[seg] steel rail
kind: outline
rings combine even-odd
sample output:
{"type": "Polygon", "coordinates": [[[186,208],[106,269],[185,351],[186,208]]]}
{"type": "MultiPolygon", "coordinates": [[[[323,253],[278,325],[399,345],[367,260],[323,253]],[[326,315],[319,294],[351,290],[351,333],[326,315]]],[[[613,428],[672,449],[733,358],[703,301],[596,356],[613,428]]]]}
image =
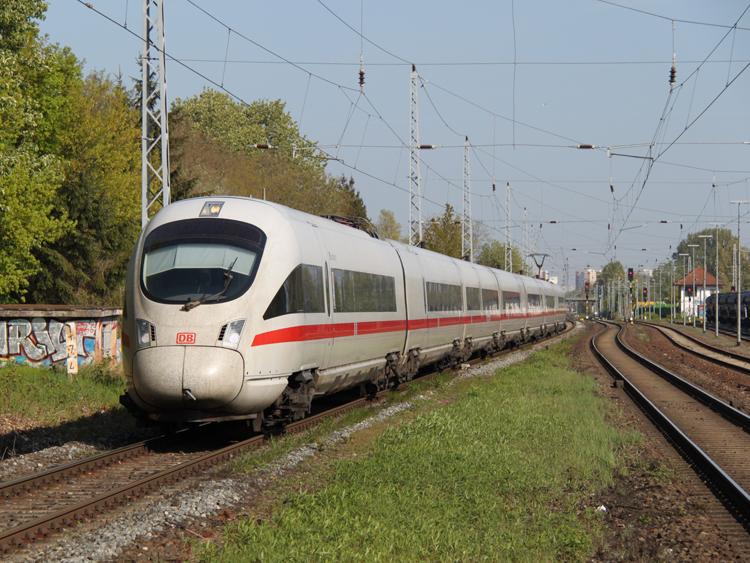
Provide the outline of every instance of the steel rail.
{"type": "MultiPolygon", "coordinates": [[[[750,495],[681,430],[610,362],[596,346],[596,339],[606,331],[601,331],[594,336],[591,341],[592,350],[608,372],[621,382],[624,390],[672,442],[689,462],[696,466],[721,494],[720,499],[739,517],[746,518],[750,511],[750,495]]],[[[616,339],[617,345],[627,354],[646,367],[655,371],[661,376],[669,374],[668,380],[685,390],[695,398],[721,414],[731,414],[729,421],[737,423],[735,419],[743,419],[742,427],[747,430],[750,426],[750,417],[728,405],[632,351],[620,339],[623,328],[620,324],[616,339]]]]}
{"type": "Polygon", "coordinates": [[[697,351],[693,350],[674,340],[667,333],[670,331],[675,333],[700,346],[713,352],[735,360],[750,364],[750,357],[711,345],[693,336],[671,327],[666,327],[653,323],[641,321],[637,321],[636,324],[650,327],[660,331],[676,345],[680,348],[696,355],[705,360],[727,368],[733,369],[746,375],[750,375],[750,367],[745,367],[736,365],[711,356],[704,355],[697,351]]]}
{"type": "Polygon", "coordinates": [[[129,445],[107,452],[83,458],[61,466],[54,467],[48,470],[22,477],[11,481],[0,483],[0,498],[7,499],[33,490],[47,487],[70,476],[99,469],[112,463],[135,457],[148,452],[150,448],[164,437],[158,437],[129,445]]]}

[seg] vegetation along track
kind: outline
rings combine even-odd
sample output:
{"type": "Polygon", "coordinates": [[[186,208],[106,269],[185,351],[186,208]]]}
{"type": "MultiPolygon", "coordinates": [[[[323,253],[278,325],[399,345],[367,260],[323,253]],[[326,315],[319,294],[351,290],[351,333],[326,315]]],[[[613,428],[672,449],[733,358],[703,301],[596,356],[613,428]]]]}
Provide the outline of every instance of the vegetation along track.
{"type": "MultiPolygon", "coordinates": [[[[171,438],[161,437],[100,454],[45,471],[0,484],[0,553],[6,553],[48,536],[56,530],[95,516],[117,505],[126,504],[162,486],[204,471],[214,464],[227,460],[241,452],[261,446],[265,438],[260,435],[216,449],[215,435],[211,446],[207,441],[193,438],[193,432],[183,432],[171,438]]],[[[369,400],[362,398],[296,422],[287,427],[287,432],[300,432],[318,423],[322,418],[340,415],[365,405],[369,400]]],[[[496,357],[509,353],[515,349],[502,350],[496,357]]],[[[388,391],[378,393],[378,399],[384,398],[388,391]]],[[[426,379],[434,375],[430,373],[418,379],[426,379]]],[[[565,332],[572,330],[572,323],[565,332]]],[[[528,345],[538,344],[539,340],[528,345]]]]}
{"type": "Polygon", "coordinates": [[[592,349],[603,365],[634,401],[666,436],[678,452],[685,457],[721,503],[744,529],[743,533],[730,532],[734,539],[734,546],[743,550],[750,556],[750,496],[746,491],[750,490],[750,468],[746,462],[750,457],[750,417],[674,374],[639,355],[625,345],[620,337],[624,327],[607,323],[605,329],[592,338],[592,349]]]}
{"type": "Polygon", "coordinates": [[[734,370],[744,374],[750,376],[750,357],[745,355],[736,353],[724,348],[713,346],[679,330],[671,327],[666,327],[652,323],[638,322],[637,324],[650,327],[660,332],[664,335],[677,346],[694,354],[708,361],[734,370]]]}

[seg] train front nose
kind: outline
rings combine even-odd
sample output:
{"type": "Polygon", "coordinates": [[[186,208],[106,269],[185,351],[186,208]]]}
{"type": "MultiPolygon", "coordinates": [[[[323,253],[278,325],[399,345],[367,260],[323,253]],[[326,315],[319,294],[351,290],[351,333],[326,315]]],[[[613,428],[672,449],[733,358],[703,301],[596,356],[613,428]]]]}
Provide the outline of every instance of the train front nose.
{"type": "Polygon", "coordinates": [[[153,407],[198,410],[218,408],[227,405],[238,395],[242,387],[244,366],[243,357],[236,351],[226,348],[191,346],[168,346],[147,348],[136,352],[133,361],[133,380],[135,389],[141,399],[153,407]]]}

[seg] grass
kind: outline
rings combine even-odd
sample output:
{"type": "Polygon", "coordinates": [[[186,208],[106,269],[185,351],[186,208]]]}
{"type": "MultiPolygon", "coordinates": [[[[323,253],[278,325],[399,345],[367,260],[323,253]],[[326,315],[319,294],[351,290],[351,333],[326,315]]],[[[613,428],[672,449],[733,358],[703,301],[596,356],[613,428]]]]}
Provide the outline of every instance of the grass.
{"type": "Polygon", "coordinates": [[[270,517],[246,519],[228,529],[223,549],[207,547],[202,558],[207,562],[262,561],[534,561],[584,561],[595,545],[600,523],[591,508],[584,508],[589,491],[609,486],[617,469],[618,453],[640,439],[635,433],[620,434],[605,422],[610,411],[605,400],[597,397],[594,381],[566,369],[569,343],[533,355],[525,362],[503,370],[491,378],[467,380],[448,388],[441,379],[434,383],[432,408],[407,414],[401,424],[390,425],[356,457],[343,457],[321,468],[313,480],[303,481],[298,475],[276,489],[270,517]]]}
{"type": "MultiPolygon", "coordinates": [[[[13,362],[9,362],[0,368],[0,412],[7,416],[13,415],[41,426],[52,427],[68,424],[75,426],[77,422],[85,420],[96,414],[114,410],[119,412],[112,424],[116,427],[122,428],[124,424],[132,426],[126,413],[119,405],[119,396],[125,387],[125,380],[120,367],[115,364],[105,363],[99,365],[82,366],[71,383],[65,370],[45,367],[33,367],[13,362]]],[[[102,431],[98,424],[96,429],[91,428],[83,433],[92,435],[102,431]]],[[[77,434],[84,429],[79,428],[77,434]]]]}

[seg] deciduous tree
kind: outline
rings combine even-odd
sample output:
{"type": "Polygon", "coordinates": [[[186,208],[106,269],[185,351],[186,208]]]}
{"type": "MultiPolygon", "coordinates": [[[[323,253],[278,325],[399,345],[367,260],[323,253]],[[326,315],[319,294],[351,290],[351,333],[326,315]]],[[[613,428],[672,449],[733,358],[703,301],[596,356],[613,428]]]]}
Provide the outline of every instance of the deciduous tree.
{"type": "Polygon", "coordinates": [[[64,214],[53,214],[54,198],[63,178],[61,160],[46,152],[54,121],[65,105],[57,96],[74,80],[78,70],[68,51],[47,45],[39,38],[37,20],[43,18],[46,4],[38,0],[7,0],[0,11],[0,302],[18,302],[23,300],[28,287],[28,277],[40,269],[39,263],[33,252],[62,236],[72,225],[64,214]]]}
{"type": "MultiPolygon", "coordinates": [[[[483,245],[479,251],[477,263],[487,266],[498,268],[504,270],[508,270],[510,266],[506,261],[506,244],[495,240],[483,245]]],[[[511,245],[513,271],[516,272],[523,270],[527,275],[525,264],[520,250],[517,246],[511,245]]]]}
{"type": "Polygon", "coordinates": [[[111,305],[119,303],[129,257],[140,230],[140,117],[130,104],[128,93],[122,85],[101,73],[94,73],[70,91],[69,123],[58,131],[55,141],[58,155],[64,158],[64,181],[55,202],[55,215],[65,215],[76,222],[75,229],[67,236],[35,252],[44,268],[31,279],[30,295],[36,302],[55,303],[111,305]]]}
{"type": "Polygon", "coordinates": [[[427,249],[456,258],[461,258],[462,246],[462,236],[460,220],[450,204],[446,204],[446,208],[443,214],[429,218],[423,228],[423,239],[427,249]]]}
{"type": "Polygon", "coordinates": [[[375,224],[376,229],[380,237],[384,239],[389,239],[402,242],[408,242],[408,238],[402,235],[402,227],[396,220],[393,212],[383,208],[380,212],[379,217],[375,224]]]}

